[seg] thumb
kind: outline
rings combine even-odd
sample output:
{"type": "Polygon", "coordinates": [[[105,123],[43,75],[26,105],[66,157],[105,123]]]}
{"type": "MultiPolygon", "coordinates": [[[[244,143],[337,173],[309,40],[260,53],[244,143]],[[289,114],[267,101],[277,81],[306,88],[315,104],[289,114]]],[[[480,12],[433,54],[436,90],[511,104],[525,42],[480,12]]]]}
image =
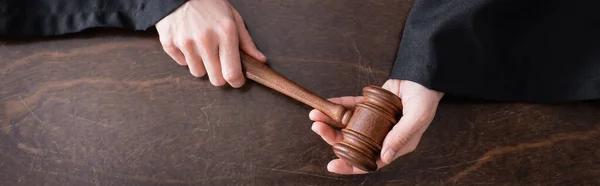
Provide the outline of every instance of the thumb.
{"type": "Polygon", "coordinates": [[[390,163],[399,156],[406,154],[413,151],[416,147],[419,141],[419,137],[415,135],[416,132],[427,128],[428,123],[424,120],[417,116],[411,115],[405,115],[400,120],[392,129],[387,135],[383,143],[381,158],[384,163],[388,164],[390,163]]]}

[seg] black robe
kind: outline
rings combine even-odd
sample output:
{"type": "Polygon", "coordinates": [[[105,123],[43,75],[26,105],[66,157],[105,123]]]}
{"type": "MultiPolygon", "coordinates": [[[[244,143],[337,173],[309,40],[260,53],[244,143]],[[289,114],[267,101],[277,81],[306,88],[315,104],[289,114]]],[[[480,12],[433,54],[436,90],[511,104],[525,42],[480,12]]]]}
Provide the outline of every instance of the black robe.
{"type": "Polygon", "coordinates": [[[521,101],[560,101],[594,99],[600,98],[600,15],[598,10],[600,1],[590,0],[450,0],[416,0],[408,17],[395,64],[391,77],[416,81],[430,88],[455,95],[496,100],[521,101]]]}
{"type": "MultiPolygon", "coordinates": [[[[600,15],[596,14],[600,1],[585,0],[415,0],[404,29],[396,60],[389,77],[391,78],[415,81],[429,88],[454,95],[495,100],[516,101],[558,101],[596,99],[600,98],[600,15]]],[[[22,35],[57,35],[78,32],[88,28],[101,27],[116,27],[134,30],[146,30],[188,0],[0,0],[0,36],[22,35]]]]}

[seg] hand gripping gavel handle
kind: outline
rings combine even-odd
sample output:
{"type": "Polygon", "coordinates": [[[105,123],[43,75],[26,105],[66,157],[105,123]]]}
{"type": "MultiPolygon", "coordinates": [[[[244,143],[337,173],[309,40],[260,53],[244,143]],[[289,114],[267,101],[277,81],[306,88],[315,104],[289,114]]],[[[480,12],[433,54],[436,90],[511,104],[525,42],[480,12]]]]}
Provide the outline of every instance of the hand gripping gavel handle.
{"type": "MultiPolygon", "coordinates": [[[[333,119],[339,122],[343,125],[347,124],[351,117],[352,111],[347,109],[343,106],[329,101],[309,91],[274,71],[263,63],[248,55],[241,51],[240,52],[241,61],[244,73],[247,78],[270,88],[290,97],[307,105],[324,113],[333,119]]],[[[344,128],[344,126],[337,126],[333,124],[335,127],[344,128]]]]}

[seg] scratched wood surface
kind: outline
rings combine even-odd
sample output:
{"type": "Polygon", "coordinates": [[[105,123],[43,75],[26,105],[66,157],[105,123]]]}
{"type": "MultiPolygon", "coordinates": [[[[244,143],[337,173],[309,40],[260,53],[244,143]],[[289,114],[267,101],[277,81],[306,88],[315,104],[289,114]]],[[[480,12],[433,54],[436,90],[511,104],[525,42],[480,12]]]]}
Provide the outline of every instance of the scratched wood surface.
{"type": "MultiPolygon", "coordinates": [[[[175,64],[162,50],[154,32],[134,33],[108,30],[94,30],[89,32],[53,38],[3,39],[0,49],[0,185],[360,185],[436,185],[456,184],[559,185],[600,183],[600,105],[597,101],[553,104],[495,103],[450,99],[442,101],[436,118],[415,151],[373,174],[348,176],[331,174],[326,171],[326,164],[334,155],[330,147],[310,130],[309,108],[258,84],[250,82],[242,89],[219,88],[211,86],[206,78],[194,79],[186,69],[175,64]]],[[[291,1],[236,1],[235,5],[244,16],[258,45],[267,55],[272,68],[301,85],[324,97],[356,95],[363,86],[383,83],[394,58],[402,26],[402,17],[410,7],[406,1],[353,1],[343,4],[332,1],[291,1]]]]}

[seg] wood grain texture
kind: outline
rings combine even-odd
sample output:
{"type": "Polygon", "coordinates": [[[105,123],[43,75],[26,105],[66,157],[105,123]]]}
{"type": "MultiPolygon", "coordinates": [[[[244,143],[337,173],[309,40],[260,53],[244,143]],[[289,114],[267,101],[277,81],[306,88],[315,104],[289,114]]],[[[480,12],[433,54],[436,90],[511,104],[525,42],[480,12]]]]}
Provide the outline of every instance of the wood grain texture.
{"type": "MultiPolygon", "coordinates": [[[[541,104],[475,102],[447,99],[442,102],[436,117],[415,151],[374,173],[366,175],[337,175],[326,172],[326,165],[335,155],[329,146],[310,130],[309,107],[250,81],[242,89],[216,88],[205,78],[193,78],[185,68],[180,67],[163,52],[154,33],[126,33],[102,30],[55,38],[6,39],[0,42],[0,185],[280,185],[564,185],[600,184],[600,105],[597,101],[569,103],[541,104]]],[[[363,86],[384,83],[395,56],[403,19],[410,2],[381,0],[371,1],[276,1],[233,1],[244,17],[258,46],[269,57],[270,67],[306,88],[325,98],[360,94],[363,86]]]]}

